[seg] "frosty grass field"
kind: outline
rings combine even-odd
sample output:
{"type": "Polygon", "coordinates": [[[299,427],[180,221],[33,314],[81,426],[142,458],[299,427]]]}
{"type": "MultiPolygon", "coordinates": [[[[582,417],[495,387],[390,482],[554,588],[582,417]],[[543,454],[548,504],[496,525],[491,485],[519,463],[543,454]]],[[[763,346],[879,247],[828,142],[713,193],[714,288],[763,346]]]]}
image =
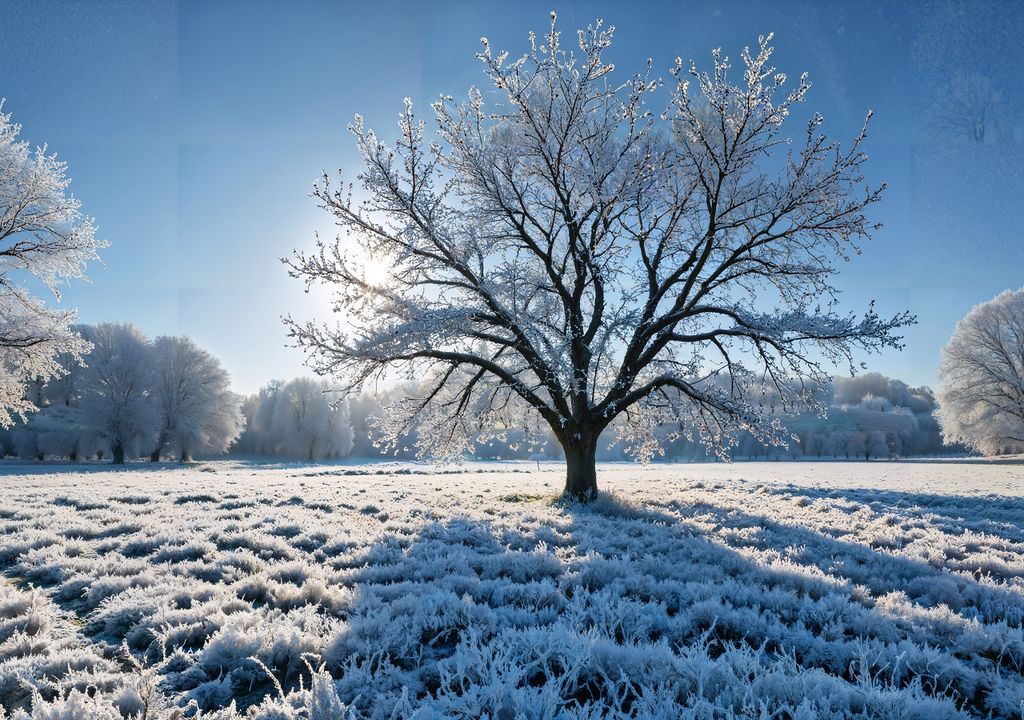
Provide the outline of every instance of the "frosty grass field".
{"type": "Polygon", "coordinates": [[[0,713],[19,718],[350,718],[541,718],[660,717],[729,718],[1019,718],[1024,704],[1024,464],[978,462],[860,463],[761,463],[600,467],[604,499],[586,508],[553,503],[563,477],[559,465],[473,465],[456,474],[435,474],[429,466],[347,466],[259,465],[228,461],[154,470],[141,464],[118,473],[102,467],[4,466],[0,480],[0,713]]]}

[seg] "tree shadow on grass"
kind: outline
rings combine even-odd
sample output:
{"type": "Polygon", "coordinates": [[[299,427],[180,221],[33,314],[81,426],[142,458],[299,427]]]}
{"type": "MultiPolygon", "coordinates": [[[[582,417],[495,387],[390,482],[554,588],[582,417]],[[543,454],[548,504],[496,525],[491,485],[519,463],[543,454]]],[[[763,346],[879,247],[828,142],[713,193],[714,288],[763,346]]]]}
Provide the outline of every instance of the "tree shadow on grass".
{"type": "Polygon", "coordinates": [[[803,496],[829,501],[842,500],[868,507],[877,514],[888,513],[908,522],[923,521],[950,535],[958,535],[966,531],[988,534],[1016,543],[1024,543],[1024,498],[992,494],[984,496],[945,495],[938,493],[895,491],[872,488],[820,488],[789,485],[766,490],[773,495],[803,496]]]}
{"type": "MultiPolygon", "coordinates": [[[[817,578],[819,590],[838,590],[867,607],[874,607],[880,599],[893,593],[904,593],[915,606],[932,609],[944,604],[955,614],[989,623],[1003,621],[1018,629],[1024,624],[1024,585],[1016,572],[1022,565],[997,562],[992,558],[946,557],[953,551],[960,552],[962,530],[946,517],[934,542],[945,540],[950,544],[934,545],[928,561],[899,553],[902,544],[912,542],[914,537],[901,538],[898,533],[921,528],[915,516],[905,518],[912,526],[902,528],[892,508],[887,508],[883,529],[893,522],[894,536],[875,539],[874,545],[836,538],[833,529],[816,530],[801,525],[781,522],[768,516],[705,502],[668,501],[659,509],[608,497],[592,506],[577,506],[571,510],[575,521],[590,516],[610,517],[623,524],[624,534],[580,533],[586,539],[577,551],[605,553],[628,552],[630,547],[617,539],[629,534],[630,521],[645,521],[664,529],[637,540],[642,548],[677,541],[685,544],[704,543],[708,554],[717,556],[720,562],[730,564],[742,555],[742,562],[752,563],[776,587],[817,578]],[[716,537],[708,537],[708,528],[716,537]]],[[[973,513],[984,515],[991,506],[980,500],[973,505],[973,513]]],[[[990,503],[1002,507],[1000,499],[989,499],[990,503]]]]}
{"type": "Polygon", "coordinates": [[[1022,594],[913,559],[758,515],[711,504],[669,503],[660,508],[607,495],[586,506],[516,496],[486,519],[464,516],[427,524],[412,536],[390,535],[343,563],[356,596],[345,628],[325,652],[328,666],[339,678],[341,697],[368,711],[377,703],[393,703],[404,693],[413,707],[423,704],[443,713],[529,712],[545,708],[638,707],[662,690],[675,697],[673,711],[683,711],[695,698],[735,710],[748,701],[796,708],[800,693],[810,693],[818,711],[856,708],[869,696],[882,703],[936,702],[933,717],[943,717],[940,703],[985,713],[988,694],[1002,683],[1020,683],[1024,646],[1020,639],[1022,594]],[[728,678],[720,687],[703,685],[701,663],[728,678]],[[709,523],[728,532],[723,536],[706,532],[709,523]],[[776,672],[777,686],[765,680],[776,672]]]}
{"type": "MultiPolygon", "coordinates": [[[[929,718],[959,717],[949,709],[966,708],[969,716],[1010,714],[990,694],[1022,688],[1021,592],[1011,585],[932,565],[898,545],[875,546],[836,534],[845,526],[891,527],[866,513],[850,517],[861,496],[816,497],[801,487],[791,499],[764,489],[763,502],[717,490],[662,503],[636,502],[608,493],[591,505],[559,504],[548,497],[508,495],[490,505],[471,499],[472,507],[432,507],[428,501],[386,508],[388,513],[323,511],[318,543],[302,533],[277,535],[274,510],[248,501],[233,522],[244,555],[255,554],[261,562],[242,580],[211,580],[210,597],[231,596],[230,613],[264,613],[274,635],[261,644],[255,633],[230,634],[226,617],[212,624],[190,612],[189,578],[207,577],[201,562],[158,571],[186,591],[166,633],[196,638],[184,651],[200,659],[193,666],[180,657],[161,667],[165,680],[184,693],[206,693],[206,707],[258,703],[278,690],[248,658],[256,644],[285,692],[298,688],[306,671],[298,656],[312,646],[335,679],[340,698],[370,717],[409,717],[415,708],[442,717],[536,717],[606,710],[614,717],[668,717],[693,715],[701,703],[722,715],[778,711],[776,717],[794,716],[802,701],[809,716],[885,716],[880,707],[929,718]],[[331,631],[293,626],[295,611],[330,619],[331,631]],[[291,551],[269,556],[257,528],[291,551]],[[828,502],[836,528],[816,521],[819,500],[828,502]],[[212,643],[225,661],[202,657],[212,643]]],[[[882,514],[895,517],[894,532],[935,530],[937,539],[956,544],[957,522],[951,515],[928,525],[893,498],[882,514]]],[[[196,496],[181,496],[168,518],[203,512],[196,496]]],[[[131,632],[149,610],[127,607],[121,634],[131,632]]],[[[977,498],[967,509],[982,517],[1001,499],[977,498]]],[[[88,640],[118,643],[86,625],[88,640]]],[[[81,543],[98,549],[107,539],[89,536],[81,543]]],[[[111,544],[111,559],[133,545],[111,544]]],[[[218,560],[235,547],[216,544],[218,560]]]]}

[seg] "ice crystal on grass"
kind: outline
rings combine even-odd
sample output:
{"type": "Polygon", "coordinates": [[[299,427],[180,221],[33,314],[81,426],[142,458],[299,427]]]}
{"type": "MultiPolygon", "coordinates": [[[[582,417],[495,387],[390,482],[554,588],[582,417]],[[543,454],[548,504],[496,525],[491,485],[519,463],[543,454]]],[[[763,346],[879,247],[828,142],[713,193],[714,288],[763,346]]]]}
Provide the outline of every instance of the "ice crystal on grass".
{"type": "Polygon", "coordinates": [[[78,487],[65,472],[5,477],[0,503],[6,510],[0,584],[0,706],[9,718],[198,718],[202,720],[389,720],[393,718],[658,718],[662,717],[931,718],[1014,717],[1024,696],[1024,540],[1020,480],[1000,465],[804,463],[604,468],[610,492],[588,506],[556,500],[550,488],[558,467],[532,472],[409,473],[344,475],[220,462],[214,475],[187,468],[92,474],[78,487]],[[146,497],[145,512],[125,520],[123,497],[146,497]],[[968,471],[980,485],[967,495],[959,483],[968,471]],[[218,499],[231,497],[245,512],[226,512],[218,499]],[[176,501],[204,494],[213,501],[176,501]]]}

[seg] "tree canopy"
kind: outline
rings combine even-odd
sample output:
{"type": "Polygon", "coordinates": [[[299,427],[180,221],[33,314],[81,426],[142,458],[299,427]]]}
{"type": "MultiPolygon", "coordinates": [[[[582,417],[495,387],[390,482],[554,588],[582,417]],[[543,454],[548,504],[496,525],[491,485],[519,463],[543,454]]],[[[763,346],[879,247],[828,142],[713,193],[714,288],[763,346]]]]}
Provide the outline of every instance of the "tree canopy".
{"type": "Polygon", "coordinates": [[[839,312],[833,280],[837,260],[849,256],[876,227],[865,214],[884,189],[864,184],[866,126],[845,149],[823,135],[821,116],[814,113],[793,145],[781,131],[785,120],[811,89],[806,74],[792,84],[771,66],[771,35],[742,53],[742,78],[734,83],[729,60],[716,50],[710,71],[674,62],[664,112],[650,109],[665,94],[649,60],[641,72],[620,82],[604,57],[614,34],[599,21],[577,34],[577,49],[565,47],[553,16],[549,32],[518,59],[493,51],[485,38],[479,56],[490,90],[472,89],[464,103],[445,96],[433,104],[433,137],[407,99],[396,143],[387,145],[357,117],[351,127],[364,163],[355,183],[335,183],[325,174],[313,193],[342,229],[339,238],[285,259],[293,276],[335,288],[338,323],[286,321],[317,373],[338,376],[349,390],[395,370],[433,379],[428,391],[391,409],[385,429],[396,437],[415,420],[424,453],[457,458],[479,437],[515,426],[548,424],[567,453],[567,493],[586,500],[596,493],[594,455],[600,433],[620,414],[628,420],[616,425],[636,456],[646,460],[659,450],[653,429],[673,422],[724,455],[743,429],[768,442],[786,442],[778,411],[813,407],[832,362],[854,363],[854,352],[901,346],[897,330],[914,320],[903,312],[884,320],[871,307],[861,316],[839,312]],[[378,281],[364,272],[367,260],[388,269],[378,281]]]}
{"type": "Polygon", "coordinates": [[[0,99],[0,427],[9,427],[15,418],[36,409],[25,395],[25,383],[36,378],[47,379],[63,372],[62,355],[79,362],[90,346],[71,329],[76,316],[72,309],[49,306],[31,292],[32,283],[39,283],[59,301],[61,284],[71,279],[84,279],[86,263],[99,259],[97,254],[107,243],[96,238],[93,219],[82,214],[80,201],[69,194],[65,164],[43,146],[32,151],[26,141],[18,139],[22,126],[12,122],[0,99]]]}
{"type": "Polygon", "coordinates": [[[946,442],[963,444],[986,455],[1024,452],[1024,289],[1016,291],[1006,291],[991,300],[976,306],[958,323],[951,338],[942,351],[940,365],[939,418],[946,442]]]}

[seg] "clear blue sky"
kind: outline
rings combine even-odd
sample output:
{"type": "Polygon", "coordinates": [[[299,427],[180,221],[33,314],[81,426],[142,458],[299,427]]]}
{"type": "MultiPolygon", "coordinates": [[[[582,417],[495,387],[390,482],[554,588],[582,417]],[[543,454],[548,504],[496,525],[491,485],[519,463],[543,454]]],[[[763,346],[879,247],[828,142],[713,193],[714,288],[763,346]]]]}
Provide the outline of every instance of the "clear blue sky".
{"type": "Polygon", "coordinates": [[[324,295],[305,296],[299,283],[288,278],[277,258],[312,243],[314,230],[333,235],[332,225],[307,195],[319,171],[357,168],[346,125],[357,112],[389,138],[404,96],[424,105],[442,92],[459,95],[481,77],[474,57],[481,35],[518,55],[531,28],[543,33],[550,9],[558,9],[562,29],[569,32],[599,16],[618,27],[612,57],[622,72],[634,72],[650,55],[662,75],[676,55],[706,63],[714,46],[735,57],[761,33],[776,32],[777,66],[792,77],[807,69],[815,84],[807,107],[826,116],[826,129],[840,140],[851,138],[869,107],[877,112],[868,149],[870,180],[888,180],[891,189],[874,216],[886,226],[839,278],[849,308],[860,310],[874,297],[883,314],[909,308],[921,322],[907,333],[907,350],[867,359],[871,368],[915,383],[933,384],[939,350],[959,318],[975,303],[1024,284],[1024,158],[1019,124],[1023,65],[1018,33],[1024,26],[1024,4],[994,0],[973,7],[966,22],[952,3],[688,2],[641,3],[461,2],[442,3],[60,2],[0,0],[0,95],[32,144],[46,143],[69,163],[74,190],[111,244],[88,284],[76,283],[64,293],[84,322],[131,321],[150,335],[188,333],[225,361],[239,391],[252,392],[269,379],[303,372],[299,351],[286,349],[281,314],[326,317],[324,295]],[[956,67],[985,74],[999,93],[1006,140],[979,146],[938,144],[924,122],[930,94],[956,67]]]}

